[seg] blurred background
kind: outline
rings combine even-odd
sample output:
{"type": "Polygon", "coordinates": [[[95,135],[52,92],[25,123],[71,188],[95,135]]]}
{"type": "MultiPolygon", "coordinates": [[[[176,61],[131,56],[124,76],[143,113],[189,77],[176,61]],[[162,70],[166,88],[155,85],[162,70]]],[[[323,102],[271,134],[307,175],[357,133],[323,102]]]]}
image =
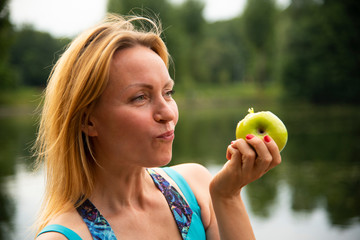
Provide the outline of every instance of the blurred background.
{"type": "Polygon", "coordinates": [[[33,161],[31,147],[36,136],[38,115],[35,110],[38,105],[52,67],[67,45],[74,36],[102,19],[107,12],[144,15],[159,18],[162,22],[164,30],[163,36],[173,60],[170,72],[176,83],[176,98],[180,112],[180,119],[176,131],[173,164],[185,162],[197,162],[203,164],[214,174],[224,165],[226,147],[235,137],[236,123],[245,116],[249,107],[254,107],[255,111],[268,110],[279,116],[288,128],[289,136],[288,144],[282,153],[283,163],[259,180],[247,186],[243,194],[252,220],[257,239],[337,239],[356,240],[360,239],[360,131],[360,2],[352,0],[221,0],[92,0],[0,0],[0,239],[33,239],[31,227],[40,205],[44,183],[43,172],[33,172],[33,161]]]}

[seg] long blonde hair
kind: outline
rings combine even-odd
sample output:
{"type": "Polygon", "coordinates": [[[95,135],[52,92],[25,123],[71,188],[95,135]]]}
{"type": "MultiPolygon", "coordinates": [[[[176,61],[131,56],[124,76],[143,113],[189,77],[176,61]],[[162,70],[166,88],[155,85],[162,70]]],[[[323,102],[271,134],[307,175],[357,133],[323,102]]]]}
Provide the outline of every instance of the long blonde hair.
{"type": "Polygon", "coordinates": [[[45,94],[38,135],[35,146],[38,164],[44,163],[46,174],[46,183],[44,199],[39,218],[36,226],[38,231],[48,224],[52,218],[79,204],[79,199],[85,199],[91,195],[94,184],[94,167],[96,162],[91,153],[91,143],[88,137],[82,132],[83,124],[87,122],[90,113],[97,100],[101,95],[108,82],[110,63],[115,52],[122,49],[140,45],[148,47],[158,54],[168,67],[168,53],[165,45],[160,36],[161,32],[160,24],[147,18],[141,17],[122,17],[111,14],[100,24],[86,31],[75,38],[55,65],[49,78],[45,94]]]}

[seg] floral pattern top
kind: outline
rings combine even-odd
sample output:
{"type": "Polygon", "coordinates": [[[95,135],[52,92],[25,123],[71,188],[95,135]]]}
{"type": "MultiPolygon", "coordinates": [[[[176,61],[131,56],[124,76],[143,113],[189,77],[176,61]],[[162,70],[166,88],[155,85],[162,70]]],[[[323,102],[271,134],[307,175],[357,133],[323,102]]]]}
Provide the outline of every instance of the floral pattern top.
{"type": "MultiPolygon", "coordinates": [[[[147,169],[156,186],[161,192],[165,197],[171,211],[173,215],[183,240],[187,239],[187,236],[190,226],[193,212],[189,205],[174,187],[170,185],[171,184],[153,169],[147,169]]],[[[107,221],[100,213],[97,208],[93,205],[89,199],[86,199],[77,209],[77,210],[83,219],[92,235],[94,240],[116,240],[116,237],[111,227],[107,221]]]]}

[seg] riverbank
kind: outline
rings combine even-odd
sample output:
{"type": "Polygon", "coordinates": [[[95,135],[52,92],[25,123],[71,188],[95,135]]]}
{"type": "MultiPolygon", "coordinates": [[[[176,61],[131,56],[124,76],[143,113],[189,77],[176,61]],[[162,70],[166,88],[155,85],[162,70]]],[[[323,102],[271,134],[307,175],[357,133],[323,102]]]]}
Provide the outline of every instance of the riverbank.
{"type": "MultiPolygon", "coordinates": [[[[240,101],[254,101],[267,100],[274,101],[280,99],[282,95],[282,88],[275,86],[264,88],[260,88],[253,84],[245,84],[241,84],[221,85],[217,86],[211,85],[202,85],[185,88],[181,86],[175,86],[176,93],[174,97],[180,107],[189,108],[189,107],[210,108],[221,106],[232,105],[236,104],[240,101]]],[[[43,89],[42,88],[28,87],[21,87],[21,88],[10,90],[0,90],[0,108],[7,108],[18,107],[31,108],[35,109],[41,101],[43,89]]]]}
{"type": "Polygon", "coordinates": [[[240,103],[266,101],[272,101],[270,102],[281,100],[283,95],[283,90],[278,86],[270,86],[265,88],[261,88],[255,84],[245,83],[237,83],[239,84],[219,85],[216,86],[212,85],[206,85],[198,86],[186,89],[179,88],[179,92],[175,86],[176,93],[174,97],[177,101],[178,105],[187,109],[190,108],[215,108],[231,106],[235,106],[240,103]]]}
{"type": "Polygon", "coordinates": [[[0,90],[0,117],[8,117],[28,115],[33,115],[41,100],[42,89],[38,88],[26,87],[10,90],[3,91],[5,90],[0,90]]]}
{"type": "Polygon", "coordinates": [[[22,87],[20,88],[8,90],[0,90],[0,108],[5,106],[10,107],[10,106],[15,107],[27,106],[36,107],[40,102],[41,96],[43,89],[39,88],[31,87],[22,87]]]}

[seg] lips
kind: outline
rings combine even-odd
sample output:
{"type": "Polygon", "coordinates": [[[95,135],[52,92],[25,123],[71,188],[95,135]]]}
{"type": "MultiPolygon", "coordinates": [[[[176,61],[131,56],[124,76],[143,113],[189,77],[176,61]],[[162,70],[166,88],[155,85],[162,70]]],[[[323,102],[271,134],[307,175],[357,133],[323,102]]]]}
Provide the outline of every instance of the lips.
{"type": "Polygon", "coordinates": [[[173,140],[174,138],[174,130],[170,130],[172,131],[168,131],[156,137],[158,139],[169,140],[173,140]]]}

